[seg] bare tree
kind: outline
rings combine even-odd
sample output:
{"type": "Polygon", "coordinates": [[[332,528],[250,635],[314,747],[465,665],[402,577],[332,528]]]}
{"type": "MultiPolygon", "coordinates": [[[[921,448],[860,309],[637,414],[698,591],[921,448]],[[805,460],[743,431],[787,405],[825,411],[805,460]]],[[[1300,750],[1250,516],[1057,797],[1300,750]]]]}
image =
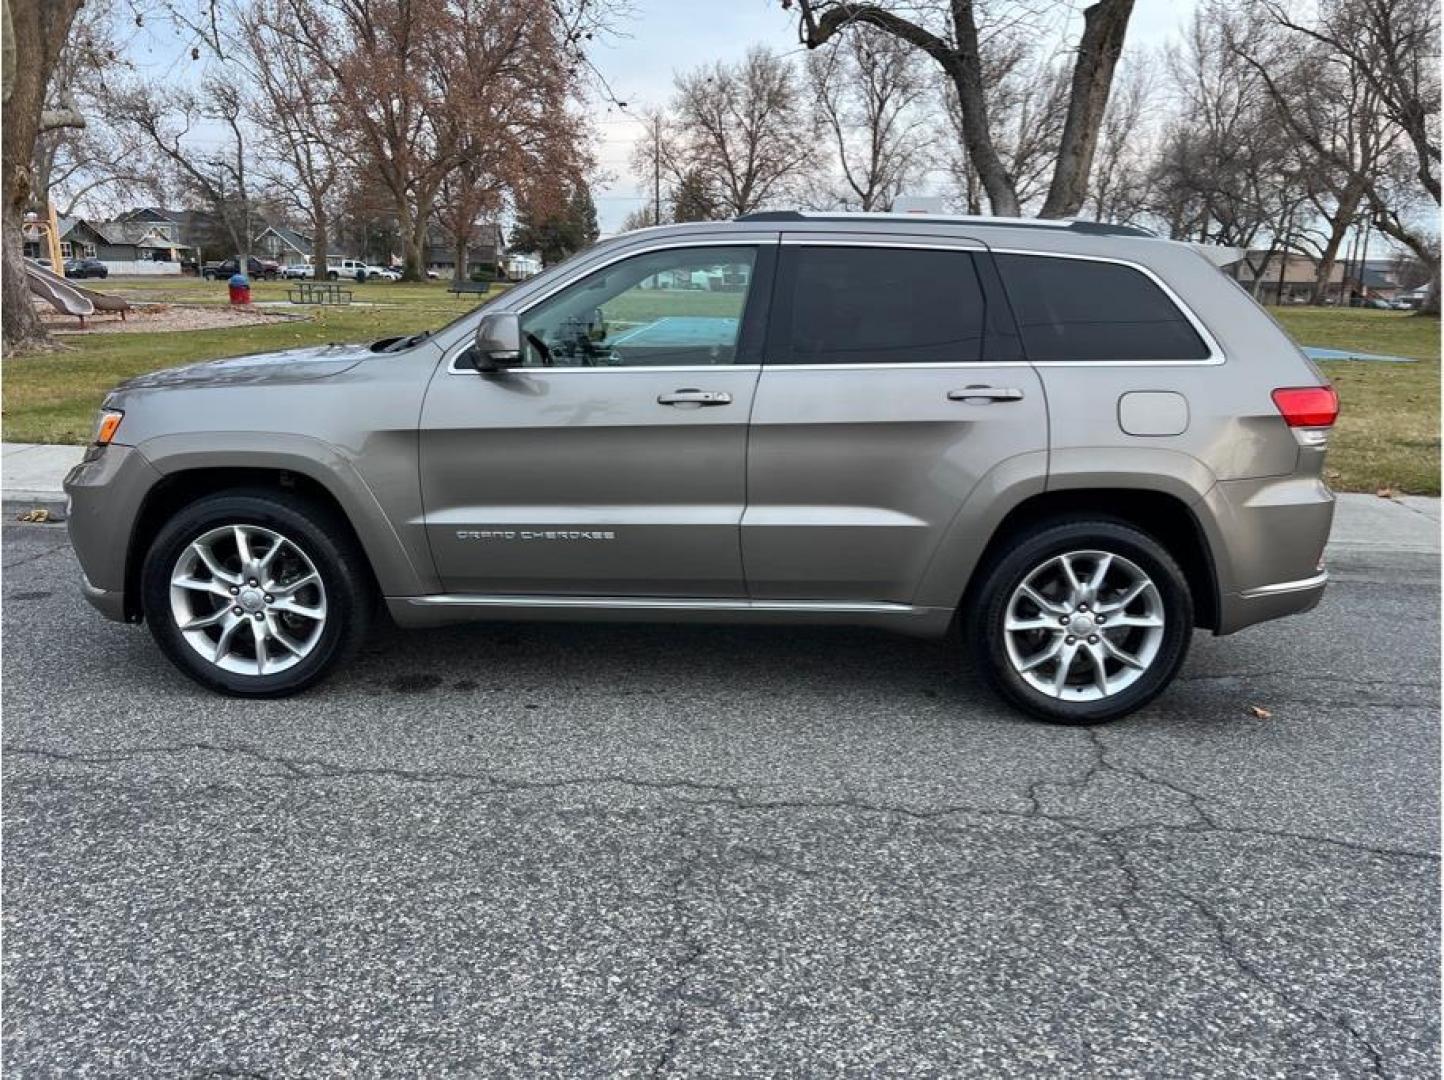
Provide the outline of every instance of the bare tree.
{"type": "Polygon", "coordinates": [[[243,94],[228,71],[219,71],[206,78],[198,90],[162,89],[133,81],[116,89],[104,102],[104,118],[141,142],[178,176],[183,190],[202,203],[222,228],[236,257],[244,264],[249,257],[255,230],[255,190],[251,164],[255,158],[255,145],[243,94]],[[203,127],[223,133],[218,140],[201,140],[197,133],[203,127]]]}
{"type": "Polygon", "coordinates": [[[1149,170],[1151,155],[1156,152],[1149,118],[1150,106],[1157,88],[1151,66],[1135,58],[1130,60],[1121,77],[1121,84],[1111,97],[1100,134],[1099,148],[1090,182],[1088,204],[1095,219],[1123,224],[1135,223],[1148,214],[1151,208],[1149,170]]]}
{"type": "Polygon", "coordinates": [[[1165,127],[1152,174],[1156,210],[1172,236],[1249,249],[1262,237],[1284,238],[1290,222],[1299,222],[1306,195],[1295,146],[1256,74],[1227,48],[1230,27],[1219,11],[1199,9],[1194,16],[1182,42],[1167,51],[1167,66],[1177,110],[1165,127]]]}
{"type": "MultiPolygon", "coordinates": [[[[980,4],[973,0],[929,0],[897,4],[861,3],[850,0],[782,0],[783,8],[798,8],[801,41],[809,48],[820,47],[842,32],[868,26],[888,33],[932,58],[944,73],[957,99],[957,124],[966,156],[995,214],[1017,216],[1021,206],[1016,177],[1009,171],[1005,153],[999,148],[989,116],[994,104],[986,75],[984,39],[980,31],[980,4]]],[[[1082,207],[1113,77],[1133,8],[1133,0],[1100,0],[1084,10],[1084,28],[1078,44],[1067,97],[1067,106],[1048,191],[1040,212],[1043,217],[1061,217],[1075,213],[1082,207]]]]}
{"type": "MultiPolygon", "coordinates": [[[[36,138],[33,167],[33,201],[38,210],[52,202],[60,216],[68,216],[85,204],[93,204],[99,197],[108,195],[111,200],[155,189],[156,179],[151,163],[137,147],[104,125],[88,124],[83,127],[62,127],[43,132],[36,138]]],[[[47,102],[48,109],[93,114],[96,109],[97,91],[114,73],[126,66],[113,37],[114,5],[107,0],[94,0],[80,8],[52,76],[47,102]]]]}
{"type": "Polygon", "coordinates": [[[713,188],[723,209],[735,215],[745,214],[789,194],[813,166],[815,158],[811,139],[807,135],[807,118],[800,103],[799,82],[790,64],[766,49],[754,49],[737,65],[717,63],[678,77],[672,109],[678,143],[677,158],[685,171],[699,171],[713,188]]]}
{"type": "Polygon", "coordinates": [[[311,237],[311,270],[317,280],[327,277],[331,226],[343,164],[341,148],[337,143],[339,90],[329,67],[316,62],[285,0],[261,0],[255,5],[239,9],[237,21],[241,49],[252,84],[251,111],[265,151],[256,164],[267,189],[306,224],[311,237]]]}
{"type": "MultiPolygon", "coordinates": [[[[1406,164],[1396,157],[1380,170],[1352,170],[1378,230],[1409,249],[1432,270],[1430,293],[1422,310],[1435,315],[1439,310],[1439,237],[1410,212],[1410,198],[1400,180],[1409,172],[1432,204],[1436,221],[1440,198],[1439,80],[1440,12],[1435,0],[1322,0],[1305,19],[1293,7],[1270,0],[1254,0],[1249,9],[1259,23],[1286,31],[1282,48],[1298,50],[1317,45],[1366,87],[1383,119],[1396,126],[1412,151],[1406,164]]],[[[1232,50],[1248,62],[1271,97],[1291,132],[1321,161],[1348,175],[1358,161],[1314,122],[1309,99],[1287,84],[1258,52],[1258,41],[1251,36],[1236,35],[1231,42],[1232,50]]]]}
{"type": "Polygon", "coordinates": [[[827,53],[810,53],[806,65],[807,80],[815,98],[816,121],[832,142],[841,175],[841,183],[829,183],[831,203],[860,211],[890,210],[893,200],[926,172],[932,118],[925,104],[930,86],[920,70],[916,52],[895,37],[864,27],[827,53]]]}
{"type": "Polygon", "coordinates": [[[43,344],[48,339],[33,306],[24,268],[21,227],[34,192],[33,157],[37,136],[48,130],[84,126],[84,119],[73,107],[45,108],[51,80],[81,0],[3,0],[3,57],[0,62],[3,79],[3,131],[0,135],[0,236],[3,266],[0,270],[0,346],[6,351],[43,344]]]}

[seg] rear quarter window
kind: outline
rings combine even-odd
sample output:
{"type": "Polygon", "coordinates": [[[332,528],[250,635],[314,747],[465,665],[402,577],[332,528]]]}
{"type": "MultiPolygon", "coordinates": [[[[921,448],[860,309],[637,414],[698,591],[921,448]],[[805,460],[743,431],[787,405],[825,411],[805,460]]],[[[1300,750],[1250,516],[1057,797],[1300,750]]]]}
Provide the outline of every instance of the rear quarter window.
{"type": "Polygon", "coordinates": [[[1101,261],[1039,255],[999,254],[994,257],[1017,321],[1029,361],[1208,360],[1210,349],[1178,306],[1151,278],[1132,267],[1101,261]]]}

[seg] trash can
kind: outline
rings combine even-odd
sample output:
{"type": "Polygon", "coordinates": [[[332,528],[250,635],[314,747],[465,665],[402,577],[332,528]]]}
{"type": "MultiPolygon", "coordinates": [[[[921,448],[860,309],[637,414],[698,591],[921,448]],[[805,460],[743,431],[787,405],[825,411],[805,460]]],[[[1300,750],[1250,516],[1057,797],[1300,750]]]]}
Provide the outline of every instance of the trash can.
{"type": "Polygon", "coordinates": [[[229,301],[233,305],[251,304],[251,299],[249,282],[246,276],[238,272],[230,277],[228,282],[229,294],[229,301]]]}

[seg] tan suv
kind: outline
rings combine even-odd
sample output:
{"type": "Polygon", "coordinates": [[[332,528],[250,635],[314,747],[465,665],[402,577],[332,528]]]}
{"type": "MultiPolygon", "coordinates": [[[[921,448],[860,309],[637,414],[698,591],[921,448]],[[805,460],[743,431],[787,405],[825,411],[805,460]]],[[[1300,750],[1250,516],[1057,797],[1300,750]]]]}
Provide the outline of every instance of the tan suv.
{"type": "Polygon", "coordinates": [[[147,622],[162,649],[190,676],[225,693],[278,696],[314,683],[360,640],[378,599],[402,626],[480,619],[614,619],[861,623],[932,636],[960,622],[977,663],[1006,698],[1037,716],[1071,723],[1106,720],[1138,708],[1168,686],[1197,626],[1222,634],[1315,606],[1326,583],[1322,557],[1334,506],[1321,469],[1338,402],[1325,379],[1255,302],[1190,246],[1095,223],[781,213],[633,232],[594,247],[431,334],[206,363],[136,378],[107,397],[92,450],[68,478],[70,528],[91,601],[110,617],[147,622]]]}

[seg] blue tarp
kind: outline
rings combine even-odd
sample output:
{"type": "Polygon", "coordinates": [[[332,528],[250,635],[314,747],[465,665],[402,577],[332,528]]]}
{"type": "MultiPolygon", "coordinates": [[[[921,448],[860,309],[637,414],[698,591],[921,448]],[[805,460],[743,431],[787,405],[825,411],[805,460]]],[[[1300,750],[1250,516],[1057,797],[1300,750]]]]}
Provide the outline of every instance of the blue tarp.
{"type": "Polygon", "coordinates": [[[1303,346],[1302,351],[1311,359],[1315,361],[1326,361],[1349,360],[1399,363],[1409,363],[1416,362],[1415,358],[1410,358],[1327,348],[1303,346]]]}

